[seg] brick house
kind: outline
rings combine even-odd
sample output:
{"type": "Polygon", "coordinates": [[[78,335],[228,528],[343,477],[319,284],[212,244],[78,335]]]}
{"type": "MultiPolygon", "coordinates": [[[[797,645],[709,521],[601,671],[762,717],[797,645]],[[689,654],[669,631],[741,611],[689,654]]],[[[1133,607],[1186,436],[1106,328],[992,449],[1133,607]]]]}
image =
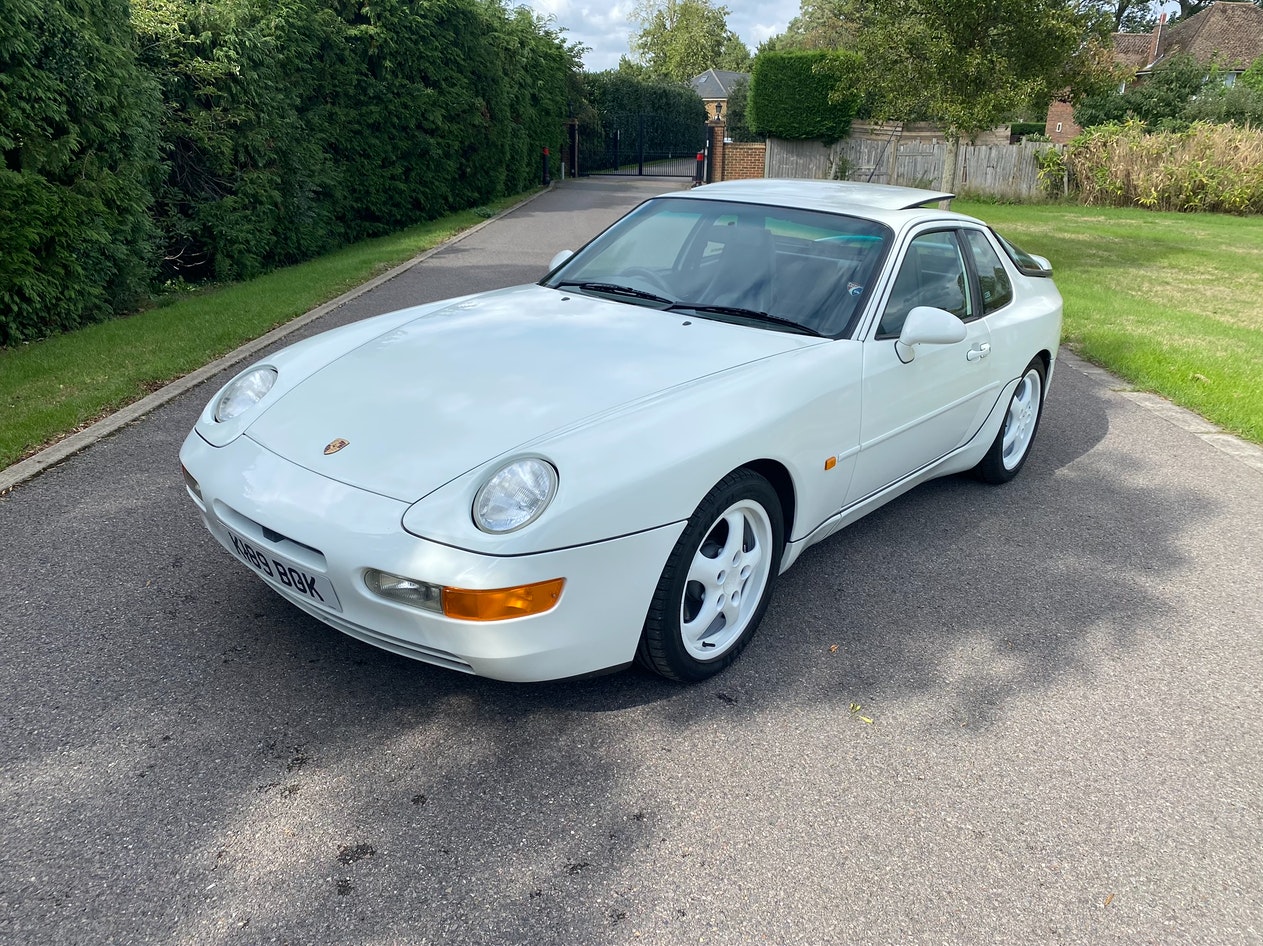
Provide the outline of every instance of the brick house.
{"type": "Polygon", "coordinates": [[[692,79],[690,84],[702,99],[705,106],[708,119],[723,119],[731,89],[740,80],[749,80],[749,73],[710,69],[705,73],[692,79]]]}
{"type": "MultiPolygon", "coordinates": [[[[1141,81],[1166,59],[1180,53],[1187,54],[1204,66],[1217,65],[1222,71],[1223,81],[1229,86],[1257,58],[1263,55],[1263,9],[1250,2],[1231,2],[1220,0],[1198,13],[1172,26],[1166,26],[1165,14],[1151,33],[1117,33],[1112,35],[1114,60],[1141,81]]],[[[1083,130],[1073,120],[1073,106],[1068,102],[1056,101],[1049,108],[1045,132],[1054,143],[1064,144],[1083,130]]],[[[1130,83],[1123,82],[1122,92],[1130,83]]]]}

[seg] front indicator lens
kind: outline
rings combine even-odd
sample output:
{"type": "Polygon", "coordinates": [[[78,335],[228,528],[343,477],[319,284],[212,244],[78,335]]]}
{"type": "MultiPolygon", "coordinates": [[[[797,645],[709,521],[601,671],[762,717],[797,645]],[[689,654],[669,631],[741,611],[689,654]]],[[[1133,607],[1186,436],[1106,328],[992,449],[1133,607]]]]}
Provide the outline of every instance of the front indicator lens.
{"type": "Polygon", "coordinates": [[[546,612],[556,606],[566,581],[561,578],[509,588],[484,590],[463,589],[441,586],[368,568],[363,578],[369,590],[386,599],[421,609],[443,614],[449,618],[480,622],[512,619],[546,612]]]}
{"type": "Polygon", "coordinates": [[[488,590],[473,590],[444,587],[443,592],[443,611],[448,617],[471,621],[492,621],[503,620],[547,612],[557,604],[566,580],[559,578],[512,588],[488,590]]]}

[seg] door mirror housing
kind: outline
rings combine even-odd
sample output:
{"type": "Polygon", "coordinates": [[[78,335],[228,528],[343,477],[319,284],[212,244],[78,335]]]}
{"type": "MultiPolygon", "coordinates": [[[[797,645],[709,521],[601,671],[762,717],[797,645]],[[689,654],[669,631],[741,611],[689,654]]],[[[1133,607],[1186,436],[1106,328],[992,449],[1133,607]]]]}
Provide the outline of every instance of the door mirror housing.
{"type": "Polygon", "coordinates": [[[896,342],[896,352],[901,361],[908,364],[915,358],[914,346],[920,344],[945,345],[963,341],[967,334],[966,326],[957,316],[945,310],[927,306],[916,306],[908,313],[899,338],[896,342]]]}
{"type": "Polygon", "coordinates": [[[563,249],[556,254],[550,261],[548,269],[550,273],[569,259],[574,255],[573,251],[568,249],[563,249]]]}

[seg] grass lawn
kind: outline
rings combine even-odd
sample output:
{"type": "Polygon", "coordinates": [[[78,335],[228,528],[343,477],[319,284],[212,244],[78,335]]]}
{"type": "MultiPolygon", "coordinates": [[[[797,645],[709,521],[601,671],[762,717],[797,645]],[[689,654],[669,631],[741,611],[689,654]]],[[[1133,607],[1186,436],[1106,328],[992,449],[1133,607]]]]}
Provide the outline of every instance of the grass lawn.
{"type": "Polygon", "coordinates": [[[46,444],[89,423],[183,375],[484,220],[488,210],[498,211],[529,196],[525,194],[503,199],[478,212],[467,211],[338,250],[316,260],[282,269],[249,281],[166,299],[144,312],[11,349],[0,349],[0,470],[46,444]]]}
{"type": "Polygon", "coordinates": [[[1256,443],[1263,443],[1263,218],[1053,205],[996,205],[957,200],[952,208],[984,218],[1025,250],[1050,258],[1065,305],[1064,341],[1081,356],[1112,371],[1141,389],[1155,392],[1256,443]]]}

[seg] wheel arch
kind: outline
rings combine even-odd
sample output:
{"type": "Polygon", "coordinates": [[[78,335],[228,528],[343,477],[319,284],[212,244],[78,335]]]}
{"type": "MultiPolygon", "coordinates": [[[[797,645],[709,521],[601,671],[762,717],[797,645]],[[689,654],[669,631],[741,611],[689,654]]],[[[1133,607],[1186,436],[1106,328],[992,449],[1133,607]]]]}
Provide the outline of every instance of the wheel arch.
{"type": "Polygon", "coordinates": [[[742,468],[748,469],[758,474],[768,481],[776,493],[781,505],[785,545],[789,544],[792,536],[796,509],[796,491],[793,478],[787,467],[778,461],[772,459],[762,458],[743,463],[742,468]]]}

